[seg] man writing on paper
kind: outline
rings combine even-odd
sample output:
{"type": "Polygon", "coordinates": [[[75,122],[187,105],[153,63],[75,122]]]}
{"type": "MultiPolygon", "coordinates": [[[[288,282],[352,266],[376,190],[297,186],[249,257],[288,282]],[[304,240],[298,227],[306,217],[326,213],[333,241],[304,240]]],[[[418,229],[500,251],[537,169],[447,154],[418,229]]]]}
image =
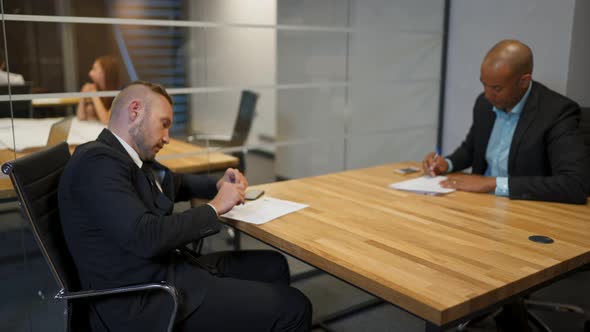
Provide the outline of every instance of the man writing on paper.
{"type": "MultiPolygon", "coordinates": [[[[113,102],[109,125],[96,140],[78,147],[65,169],[59,187],[59,206],[65,239],[74,259],[83,289],[93,288],[97,289],[153,282],[165,281],[178,289],[180,298],[180,307],[174,331],[308,331],[311,318],[311,306],[304,294],[289,286],[289,270],[285,258],[276,252],[262,251],[218,253],[196,257],[178,249],[193,241],[217,232],[221,226],[217,217],[243,201],[248,181],[239,171],[229,168],[219,182],[205,176],[175,174],[154,160],[157,153],[170,140],[169,130],[173,122],[172,100],[163,87],[138,80],[122,90],[113,102]],[[180,213],[173,213],[174,202],[193,197],[210,197],[209,203],[180,213]]],[[[88,315],[93,331],[163,331],[172,305],[170,300],[165,294],[151,293],[116,296],[95,301],[90,305],[88,315]]]]}
{"type": "Polygon", "coordinates": [[[538,200],[585,204],[590,190],[589,171],[590,167],[582,139],[577,133],[580,114],[580,107],[569,99],[532,80],[533,64],[532,50],[526,45],[516,40],[502,40],[490,49],[482,62],[480,79],[485,91],[476,100],[473,112],[473,123],[463,143],[447,158],[430,153],[422,160],[425,174],[435,175],[458,171],[472,167],[472,174],[451,174],[440,184],[444,187],[473,192],[493,192],[497,195],[518,199],[538,200]]]}

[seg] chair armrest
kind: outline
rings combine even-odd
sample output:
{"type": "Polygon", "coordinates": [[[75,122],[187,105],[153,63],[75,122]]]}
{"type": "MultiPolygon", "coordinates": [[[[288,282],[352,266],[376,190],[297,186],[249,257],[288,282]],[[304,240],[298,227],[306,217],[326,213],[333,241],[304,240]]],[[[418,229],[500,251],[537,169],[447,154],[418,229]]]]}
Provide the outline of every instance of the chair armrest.
{"type": "Polygon", "coordinates": [[[62,289],[55,295],[55,299],[64,300],[71,300],[117,294],[136,292],[151,290],[162,290],[167,292],[172,297],[174,304],[167,330],[169,332],[173,332],[174,322],[177,314],[179,301],[178,300],[178,293],[175,287],[163,282],[159,283],[155,283],[135,285],[125,286],[116,288],[96,290],[88,290],[73,292],[67,292],[62,289]]]}

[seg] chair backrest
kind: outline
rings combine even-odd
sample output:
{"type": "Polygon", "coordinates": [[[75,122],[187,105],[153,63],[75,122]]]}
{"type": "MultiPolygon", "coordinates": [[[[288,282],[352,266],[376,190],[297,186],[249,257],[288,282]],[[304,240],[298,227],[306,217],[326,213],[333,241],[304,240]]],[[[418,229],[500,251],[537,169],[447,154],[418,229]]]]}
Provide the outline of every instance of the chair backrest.
{"type": "MultiPolygon", "coordinates": [[[[32,117],[32,105],[31,100],[26,100],[24,101],[13,101],[12,106],[14,117],[21,118],[27,118],[32,117]]],[[[23,85],[10,85],[11,94],[31,94],[31,87],[30,83],[26,83],[23,85]]],[[[0,104],[0,118],[7,118],[11,117],[10,106],[10,102],[6,101],[2,101],[0,104]]],[[[0,85],[0,95],[8,95],[8,85],[0,85]]]]}
{"type": "Polygon", "coordinates": [[[2,171],[10,177],[26,220],[30,223],[31,229],[43,255],[47,262],[53,275],[60,287],[66,291],[79,290],[79,282],[73,259],[67,247],[63,234],[58,207],[58,185],[63,171],[70,157],[70,153],[67,143],[63,142],[59,144],[6,163],[2,167],[2,171]]]}
{"type": "Polygon", "coordinates": [[[252,125],[253,120],[255,113],[256,105],[258,98],[258,94],[254,92],[247,90],[242,91],[238,113],[233,132],[231,140],[229,145],[234,146],[239,146],[244,144],[249,134],[250,129],[252,125]]]}
{"type": "Polygon", "coordinates": [[[579,125],[579,129],[580,133],[582,136],[586,147],[588,152],[590,153],[590,107],[582,107],[581,110],[581,115],[579,125]]]}
{"type": "MultiPolygon", "coordinates": [[[[588,107],[582,107],[581,109],[581,113],[579,125],[579,134],[582,136],[586,150],[587,155],[590,159],[590,108],[588,107]]],[[[590,193],[588,193],[589,195],[590,197],[590,193]]]]}

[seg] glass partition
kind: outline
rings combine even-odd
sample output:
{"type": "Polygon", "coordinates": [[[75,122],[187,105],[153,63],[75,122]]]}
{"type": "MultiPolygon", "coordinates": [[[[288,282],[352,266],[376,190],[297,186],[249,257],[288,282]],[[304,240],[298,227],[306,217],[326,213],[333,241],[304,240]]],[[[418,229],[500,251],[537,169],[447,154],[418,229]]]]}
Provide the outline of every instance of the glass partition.
{"type": "MultiPolygon", "coordinates": [[[[125,84],[137,79],[162,83],[174,99],[173,142],[158,154],[158,160],[178,172],[218,174],[229,166],[244,168],[251,184],[311,176],[386,163],[418,159],[435,148],[438,125],[443,28],[444,0],[347,0],[197,0],[193,1],[111,0],[0,0],[2,7],[2,29],[0,87],[0,162],[6,162],[47,146],[52,125],[64,119],[73,119],[66,138],[72,148],[96,138],[106,124],[98,103],[108,112],[112,99],[125,84]],[[242,93],[247,90],[257,95],[254,111],[249,113],[242,93]]],[[[7,177],[2,175],[0,226],[2,294],[13,294],[1,301],[0,331],[41,331],[62,329],[61,305],[52,300],[56,286],[16,205],[14,192],[7,177]]]]}

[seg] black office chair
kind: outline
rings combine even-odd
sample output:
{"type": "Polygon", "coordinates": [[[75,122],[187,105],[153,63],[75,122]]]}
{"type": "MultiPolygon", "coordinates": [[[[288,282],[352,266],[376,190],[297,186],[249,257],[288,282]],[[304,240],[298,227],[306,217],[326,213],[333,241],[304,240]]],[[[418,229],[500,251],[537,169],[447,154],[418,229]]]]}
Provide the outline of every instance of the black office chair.
{"type": "Polygon", "coordinates": [[[583,139],[587,150],[588,155],[590,156],[590,107],[585,107],[581,108],[581,116],[579,126],[579,132],[583,139]]]}
{"type": "MultiPolygon", "coordinates": [[[[26,100],[24,101],[12,101],[12,108],[13,114],[15,118],[29,118],[33,117],[32,106],[31,100],[26,100]]],[[[10,93],[14,95],[19,94],[31,94],[31,86],[28,82],[23,85],[10,85],[10,93]]],[[[11,114],[10,101],[2,101],[0,104],[0,118],[10,118],[11,114]]],[[[0,85],[0,95],[8,95],[8,85],[0,85]]]]}
{"type": "MultiPolygon", "coordinates": [[[[259,96],[257,93],[247,90],[243,90],[242,92],[238,111],[232,134],[228,135],[200,134],[195,134],[188,137],[189,142],[195,143],[207,147],[234,147],[244,145],[248,137],[253,121],[255,113],[256,105],[259,96]]],[[[241,172],[245,172],[246,165],[245,167],[244,153],[240,151],[232,154],[240,159],[240,163],[239,168],[241,172]]]]}
{"type": "Polygon", "coordinates": [[[174,304],[167,330],[172,331],[178,307],[178,295],[175,288],[163,282],[129,286],[109,289],[93,290],[81,290],[79,281],[73,259],[67,248],[62,231],[58,206],[58,197],[57,190],[61,175],[70,157],[70,153],[67,143],[63,142],[52,147],[6,163],[2,166],[2,170],[5,174],[9,175],[15,189],[24,217],[28,220],[37,243],[56,281],[61,289],[55,296],[56,300],[66,300],[66,308],[65,315],[67,331],[89,331],[89,324],[84,318],[83,312],[93,297],[151,290],[162,290],[166,292],[172,297],[174,304]]]}
{"type": "MultiPolygon", "coordinates": [[[[244,145],[248,137],[254,119],[256,106],[259,95],[252,91],[242,90],[239,107],[232,135],[198,134],[199,133],[188,136],[188,141],[208,148],[225,147],[235,147],[244,145]]],[[[233,244],[235,250],[240,250],[240,233],[228,226],[226,229],[228,234],[228,244],[233,244]]],[[[239,159],[238,169],[245,174],[246,170],[245,154],[244,151],[230,153],[239,159]]],[[[193,244],[195,250],[200,253],[203,241],[199,240],[193,244]]]]}

